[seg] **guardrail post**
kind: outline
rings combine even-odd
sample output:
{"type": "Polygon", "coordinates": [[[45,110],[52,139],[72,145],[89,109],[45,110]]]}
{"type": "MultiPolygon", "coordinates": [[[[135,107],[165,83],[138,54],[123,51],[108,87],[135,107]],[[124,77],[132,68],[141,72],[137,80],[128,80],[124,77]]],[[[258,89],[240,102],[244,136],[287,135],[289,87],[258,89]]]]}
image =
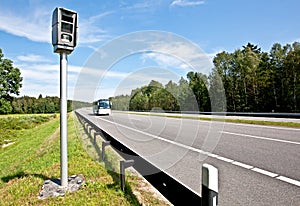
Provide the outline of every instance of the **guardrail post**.
{"type": "Polygon", "coordinates": [[[93,127],[89,125],[88,129],[88,133],[91,137],[91,132],[93,128],[93,127]]]}
{"type": "Polygon", "coordinates": [[[120,162],[120,176],[121,188],[124,193],[125,190],[125,169],[134,165],[134,160],[123,160],[121,161],[120,162]]]}
{"type": "Polygon", "coordinates": [[[87,131],[88,123],[86,121],[84,124],[84,129],[86,133],[87,131]]]}
{"type": "Polygon", "coordinates": [[[215,167],[211,165],[207,164],[203,164],[202,169],[202,206],[217,206],[218,204],[218,169],[215,167]]]}
{"type": "Polygon", "coordinates": [[[102,144],[102,161],[106,160],[105,159],[105,147],[109,145],[110,145],[110,141],[103,141],[102,144]]]}
{"type": "Polygon", "coordinates": [[[102,133],[100,132],[94,132],[94,146],[96,143],[96,136],[102,133]]]}

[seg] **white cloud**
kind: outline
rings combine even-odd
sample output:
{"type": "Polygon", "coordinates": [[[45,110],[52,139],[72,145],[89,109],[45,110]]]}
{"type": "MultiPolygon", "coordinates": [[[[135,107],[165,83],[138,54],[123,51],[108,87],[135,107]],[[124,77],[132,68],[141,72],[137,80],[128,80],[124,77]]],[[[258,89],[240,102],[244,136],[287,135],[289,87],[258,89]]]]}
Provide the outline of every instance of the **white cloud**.
{"type": "Polygon", "coordinates": [[[152,2],[148,1],[143,1],[145,2],[139,2],[135,4],[130,4],[126,5],[126,4],[123,6],[122,7],[128,10],[139,10],[137,11],[148,9],[152,7],[150,6],[154,3],[151,1],[152,2]]]}
{"type": "Polygon", "coordinates": [[[79,17],[79,42],[84,44],[91,43],[100,42],[108,39],[110,36],[106,30],[102,29],[98,26],[97,27],[97,22],[103,18],[115,12],[113,11],[109,11],[93,16],[92,16],[87,19],[80,19],[79,17]]]}
{"type": "Polygon", "coordinates": [[[50,23],[51,19],[51,11],[46,10],[40,11],[43,9],[37,9],[22,15],[22,14],[15,13],[9,12],[4,12],[1,8],[0,13],[0,29],[8,33],[18,36],[24,37],[29,39],[33,41],[42,42],[51,42],[51,27],[50,23]]]}
{"type": "Polygon", "coordinates": [[[190,6],[196,6],[200,5],[205,4],[205,1],[196,1],[180,0],[173,0],[171,4],[169,5],[172,6],[179,6],[183,7],[190,6]]]}
{"type": "Polygon", "coordinates": [[[181,60],[171,56],[159,53],[151,52],[152,53],[146,52],[148,53],[143,54],[142,58],[145,62],[146,59],[150,59],[156,62],[158,65],[159,66],[163,68],[169,68],[173,69],[177,68],[185,70],[189,69],[190,70],[191,70],[189,66],[185,63],[181,61],[181,60]]]}
{"type": "Polygon", "coordinates": [[[171,55],[172,59],[165,58],[155,56],[154,60],[158,60],[158,62],[162,62],[163,58],[165,61],[164,63],[170,62],[170,65],[178,65],[180,69],[191,70],[195,70],[202,73],[207,74],[208,74],[212,67],[212,63],[207,54],[200,50],[200,48],[187,42],[183,41],[171,41],[169,42],[160,42],[152,44],[153,51],[160,51],[161,53],[171,55]],[[170,61],[174,61],[173,63],[170,61]]]}
{"type": "MultiPolygon", "coordinates": [[[[36,6],[32,11],[25,11],[21,13],[16,13],[7,9],[0,8],[0,30],[7,32],[16,36],[24,37],[32,41],[39,42],[44,42],[51,43],[52,27],[52,18],[53,8],[41,8],[40,6],[36,6]]],[[[78,31],[79,35],[79,42],[84,44],[87,43],[93,43],[102,41],[107,40],[110,36],[107,31],[100,28],[97,23],[100,19],[114,12],[113,11],[109,11],[90,17],[86,19],[79,18],[79,26],[78,31]]]]}
{"type": "MultiPolygon", "coordinates": [[[[23,78],[22,87],[20,93],[21,96],[26,95],[32,96],[36,96],[36,97],[40,94],[51,96],[59,96],[59,71],[60,65],[58,64],[37,63],[35,64],[29,61],[30,62],[24,62],[21,64],[16,65],[20,70],[23,78]]],[[[77,79],[77,75],[73,71],[77,72],[80,68],[70,65],[68,68],[69,73],[68,76],[68,81],[71,85],[77,79]]]]}
{"type": "MultiPolygon", "coordinates": [[[[47,63],[45,59],[38,55],[29,55],[27,56],[19,56],[18,60],[23,61],[15,65],[21,71],[21,75],[23,78],[22,87],[20,91],[21,96],[25,95],[34,96],[36,97],[40,94],[51,96],[59,96],[59,87],[60,75],[59,77],[60,65],[56,64],[47,63]],[[34,59],[39,60],[33,63],[34,59]],[[40,61],[44,59],[45,61],[40,61]]],[[[114,79],[121,79],[125,78],[129,74],[115,71],[105,71],[98,68],[84,68],[80,66],[68,65],[68,98],[73,100],[75,86],[78,80],[79,74],[83,74],[87,79],[91,80],[96,75],[103,74],[105,78],[114,79]]],[[[88,82],[97,85],[99,80],[92,82],[88,82]]],[[[83,91],[85,88],[77,87],[83,91]]]]}
{"type": "Polygon", "coordinates": [[[29,55],[25,55],[17,56],[17,60],[24,62],[51,62],[51,60],[39,55],[31,54],[27,54],[29,55]]]}
{"type": "Polygon", "coordinates": [[[122,2],[120,5],[120,9],[127,10],[125,11],[130,11],[132,13],[142,13],[150,11],[154,11],[155,10],[160,6],[161,6],[161,1],[145,0],[140,2],[135,3],[129,2],[122,2]]]}

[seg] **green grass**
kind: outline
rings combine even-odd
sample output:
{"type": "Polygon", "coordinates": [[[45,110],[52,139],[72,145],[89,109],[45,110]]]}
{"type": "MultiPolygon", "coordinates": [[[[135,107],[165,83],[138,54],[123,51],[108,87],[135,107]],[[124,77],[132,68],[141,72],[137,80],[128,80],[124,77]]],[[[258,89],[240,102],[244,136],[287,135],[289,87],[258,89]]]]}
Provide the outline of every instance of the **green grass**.
{"type": "MultiPolygon", "coordinates": [[[[106,147],[105,156],[105,161],[102,160],[102,154],[101,147],[103,140],[98,133],[96,140],[96,145],[94,139],[94,130],[92,130],[91,134],[87,134],[87,132],[83,130],[82,125],[77,121],[75,121],[79,124],[76,124],[77,128],[78,136],[80,136],[83,144],[88,154],[96,161],[100,161],[102,166],[106,168],[108,172],[114,180],[115,182],[119,182],[119,162],[124,159],[111,147],[109,146],[106,147]]],[[[126,172],[126,181],[125,196],[130,199],[133,205],[141,205],[139,204],[145,205],[166,206],[170,204],[164,200],[158,194],[154,192],[152,186],[139,175],[136,171],[128,169],[126,172]]]]}
{"type": "MultiPolygon", "coordinates": [[[[126,192],[125,193],[120,190],[119,182],[115,181],[112,175],[100,164],[92,159],[83,147],[75,127],[73,118],[68,117],[68,175],[79,174],[85,175],[86,183],[82,189],[73,193],[67,193],[64,197],[48,198],[40,201],[37,197],[45,180],[60,177],[60,158],[59,135],[59,119],[53,117],[46,121],[38,119],[32,121],[28,129],[20,128],[16,128],[6,120],[7,124],[4,128],[8,128],[16,138],[15,144],[5,148],[0,149],[0,205],[138,205],[135,199],[126,192]]],[[[17,120],[19,124],[21,120],[9,119],[13,122],[17,120]]],[[[24,125],[29,125],[25,122],[24,125]]],[[[31,121],[29,117],[28,121],[31,121]]]]}
{"type": "Polygon", "coordinates": [[[49,114],[47,115],[17,115],[1,116],[0,121],[0,148],[4,143],[11,142],[15,142],[19,140],[19,137],[22,137],[23,130],[31,129],[51,120],[52,119],[56,118],[56,114],[49,114]]]}

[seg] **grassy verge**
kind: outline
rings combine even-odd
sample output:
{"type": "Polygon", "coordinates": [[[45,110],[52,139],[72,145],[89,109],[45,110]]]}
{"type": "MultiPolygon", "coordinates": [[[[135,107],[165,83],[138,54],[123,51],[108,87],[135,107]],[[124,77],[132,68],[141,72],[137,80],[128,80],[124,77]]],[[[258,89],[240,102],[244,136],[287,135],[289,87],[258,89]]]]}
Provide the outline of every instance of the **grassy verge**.
{"type": "Polygon", "coordinates": [[[13,115],[1,116],[0,121],[0,148],[3,144],[7,143],[19,141],[20,137],[22,137],[23,132],[27,129],[31,129],[51,120],[52,119],[56,118],[56,114],[49,114],[47,115],[13,115]]]}
{"type": "Polygon", "coordinates": [[[138,115],[151,116],[166,117],[171,118],[175,118],[192,119],[196,120],[213,121],[228,122],[235,123],[254,124],[263,125],[274,126],[278,126],[291,127],[300,128],[300,123],[292,122],[277,122],[269,121],[253,120],[233,119],[226,119],[221,117],[219,118],[202,117],[192,116],[171,115],[165,114],[146,113],[132,112],[122,112],[125,113],[138,115]]]}
{"type": "MultiPolygon", "coordinates": [[[[102,160],[102,150],[101,146],[103,141],[101,134],[96,134],[96,143],[94,140],[94,130],[91,130],[91,134],[88,134],[83,128],[83,127],[79,121],[75,121],[77,129],[78,134],[81,138],[81,140],[87,152],[95,161],[99,161],[102,166],[107,169],[108,172],[114,180],[114,181],[119,182],[119,162],[123,159],[112,147],[108,146],[106,147],[105,156],[105,161],[102,160]]],[[[125,194],[128,198],[132,200],[133,204],[138,205],[153,206],[151,205],[160,206],[168,206],[171,204],[166,200],[139,174],[131,168],[126,169],[126,185],[125,194]]]]}
{"type": "Polygon", "coordinates": [[[0,149],[0,205],[138,205],[138,202],[127,192],[123,193],[120,189],[119,183],[114,178],[104,167],[90,157],[82,146],[82,142],[78,137],[74,124],[74,118],[68,118],[68,155],[69,175],[78,174],[83,174],[87,182],[82,189],[74,193],[70,193],[63,197],[49,198],[40,201],[37,197],[45,180],[60,177],[60,166],[59,129],[59,119],[54,117],[45,122],[26,129],[13,129],[9,130],[17,137],[16,143],[8,147],[0,149]]]}

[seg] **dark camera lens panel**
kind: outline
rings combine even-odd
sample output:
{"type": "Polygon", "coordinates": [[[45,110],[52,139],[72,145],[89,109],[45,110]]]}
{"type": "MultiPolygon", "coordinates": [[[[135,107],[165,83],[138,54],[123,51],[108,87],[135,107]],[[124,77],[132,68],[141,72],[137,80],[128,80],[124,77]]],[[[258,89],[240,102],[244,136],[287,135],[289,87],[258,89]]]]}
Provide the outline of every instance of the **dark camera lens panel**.
{"type": "Polygon", "coordinates": [[[62,22],[61,27],[61,31],[64,32],[72,34],[73,32],[73,25],[71,24],[66,23],[62,22]]]}
{"type": "Polygon", "coordinates": [[[62,20],[68,22],[73,23],[73,18],[72,17],[68,15],[62,14],[62,20]]]}

